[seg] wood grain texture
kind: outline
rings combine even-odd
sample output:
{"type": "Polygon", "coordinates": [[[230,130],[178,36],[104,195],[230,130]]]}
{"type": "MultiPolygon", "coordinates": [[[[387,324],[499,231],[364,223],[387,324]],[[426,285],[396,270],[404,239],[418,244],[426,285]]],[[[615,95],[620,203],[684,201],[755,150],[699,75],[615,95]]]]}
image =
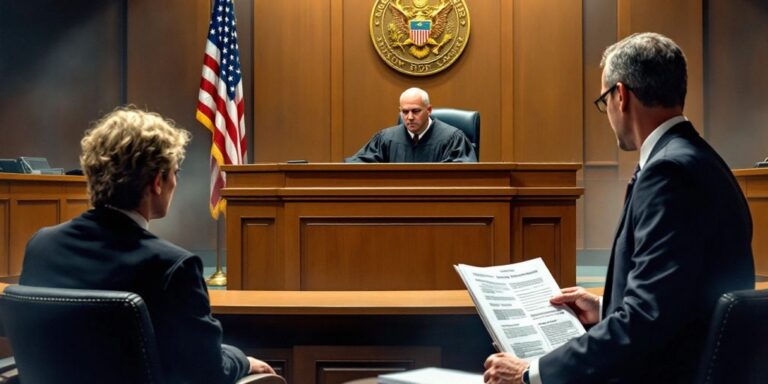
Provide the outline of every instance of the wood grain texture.
{"type": "Polygon", "coordinates": [[[753,227],[752,247],[755,264],[755,275],[768,277],[768,169],[764,168],[758,169],[749,169],[733,170],[747,199],[752,217],[753,227]]]}
{"type": "Polygon", "coordinates": [[[42,227],[58,224],[80,214],[89,207],[84,176],[50,176],[0,173],[0,276],[8,276],[19,275],[23,262],[24,251],[28,240],[42,227]]]}
{"type": "Polygon", "coordinates": [[[228,266],[230,289],[286,290],[369,290],[454,289],[463,286],[452,269],[452,264],[501,265],[528,257],[543,257],[563,285],[575,283],[575,200],[583,192],[576,184],[577,164],[545,164],[481,163],[477,164],[387,164],[383,165],[317,164],[263,164],[226,167],[229,185],[222,192],[229,202],[227,209],[227,242],[230,247],[228,266]]]}

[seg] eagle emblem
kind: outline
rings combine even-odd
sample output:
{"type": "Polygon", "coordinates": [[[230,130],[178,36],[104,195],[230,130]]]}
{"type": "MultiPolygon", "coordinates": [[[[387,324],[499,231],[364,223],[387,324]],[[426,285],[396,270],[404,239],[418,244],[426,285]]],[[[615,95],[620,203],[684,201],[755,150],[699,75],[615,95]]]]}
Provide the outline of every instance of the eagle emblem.
{"type": "Polygon", "coordinates": [[[374,5],[371,18],[371,35],[377,51],[387,64],[402,72],[418,75],[430,74],[440,71],[455,61],[461,53],[466,45],[469,33],[469,13],[464,0],[377,0],[374,5]]]}
{"type": "Polygon", "coordinates": [[[453,9],[453,5],[445,0],[440,0],[440,4],[433,6],[429,5],[427,0],[413,0],[412,6],[403,5],[400,0],[389,3],[389,8],[392,13],[392,20],[388,26],[391,43],[403,49],[407,48],[409,53],[418,59],[422,59],[429,55],[430,51],[435,54],[439,54],[440,48],[453,38],[452,34],[445,32],[447,24],[451,23],[448,19],[448,13],[453,9]],[[441,38],[440,43],[434,38],[441,38]]]}

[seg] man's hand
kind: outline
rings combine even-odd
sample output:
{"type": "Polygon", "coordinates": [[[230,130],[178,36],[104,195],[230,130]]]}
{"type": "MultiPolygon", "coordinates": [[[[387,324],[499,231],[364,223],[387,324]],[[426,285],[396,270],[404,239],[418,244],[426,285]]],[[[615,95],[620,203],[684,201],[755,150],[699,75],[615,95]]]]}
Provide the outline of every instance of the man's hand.
{"type": "Polygon", "coordinates": [[[250,363],[250,369],[249,374],[266,373],[275,374],[275,371],[268,364],[263,361],[254,358],[249,356],[246,357],[250,363]]]}
{"type": "Polygon", "coordinates": [[[523,360],[517,358],[510,354],[504,353],[497,353],[488,357],[484,364],[485,370],[484,377],[484,384],[522,384],[523,373],[529,364],[523,360]]]}
{"type": "Polygon", "coordinates": [[[582,324],[587,325],[595,324],[599,321],[600,315],[600,301],[599,296],[593,294],[580,287],[569,287],[561,290],[561,294],[553,296],[549,302],[554,305],[567,305],[573,310],[582,324]]]}

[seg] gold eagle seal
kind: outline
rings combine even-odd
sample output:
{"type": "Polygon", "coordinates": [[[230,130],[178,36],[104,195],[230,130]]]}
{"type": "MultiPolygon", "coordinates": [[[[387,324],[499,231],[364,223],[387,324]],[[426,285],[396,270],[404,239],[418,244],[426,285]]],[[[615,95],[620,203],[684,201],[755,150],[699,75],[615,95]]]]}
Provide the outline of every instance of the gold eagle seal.
{"type": "Polygon", "coordinates": [[[373,44],[380,57],[391,67],[402,73],[418,76],[431,75],[446,69],[458,59],[468,42],[470,29],[470,18],[469,11],[464,0],[376,0],[372,10],[370,22],[370,33],[373,44]]]}

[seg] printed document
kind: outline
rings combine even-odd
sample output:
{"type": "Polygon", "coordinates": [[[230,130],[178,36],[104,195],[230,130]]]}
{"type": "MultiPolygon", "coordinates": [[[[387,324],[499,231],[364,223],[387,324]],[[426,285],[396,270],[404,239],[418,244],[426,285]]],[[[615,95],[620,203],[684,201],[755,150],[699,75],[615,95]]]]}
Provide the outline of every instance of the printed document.
{"type": "Polygon", "coordinates": [[[527,361],[540,357],[571,339],[585,333],[585,329],[570,308],[563,306],[554,306],[549,303],[549,299],[561,290],[540,257],[535,259],[509,265],[486,267],[477,267],[461,264],[454,266],[465,284],[482,320],[499,350],[503,352],[512,353],[517,357],[527,361]]]}
{"type": "Polygon", "coordinates": [[[378,376],[378,383],[383,384],[476,384],[483,384],[483,375],[448,369],[431,367],[408,371],[382,375],[378,376]]]}

